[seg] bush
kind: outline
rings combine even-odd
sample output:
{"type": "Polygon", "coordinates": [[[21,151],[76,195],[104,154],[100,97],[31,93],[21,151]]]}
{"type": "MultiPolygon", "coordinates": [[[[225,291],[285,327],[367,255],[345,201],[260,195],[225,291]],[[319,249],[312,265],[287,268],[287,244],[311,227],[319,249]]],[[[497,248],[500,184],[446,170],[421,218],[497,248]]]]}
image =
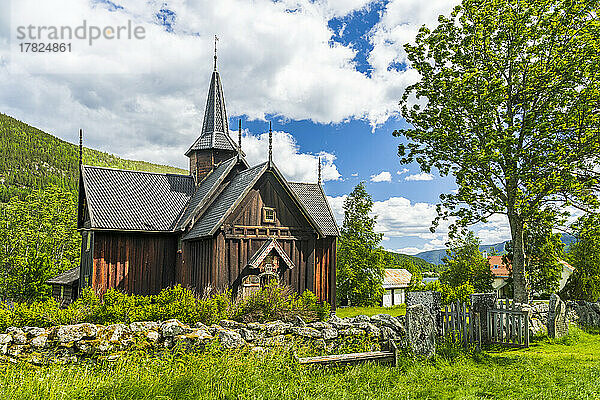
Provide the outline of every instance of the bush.
{"type": "Polygon", "coordinates": [[[330,310],[330,306],[326,303],[319,303],[316,296],[311,291],[305,291],[302,295],[298,296],[290,287],[272,284],[240,301],[235,314],[234,319],[247,322],[252,321],[262,322],[276,320],[290,321],[295,316],[299,316],[308,321],[321,320],[328,317],[330,310]]]}
{"type": "Polygon", "coordinates": [[[419,287],[414,288],[413,290],[420,291],[436,291],[441,293],[441,297],[442,305],[446,305],[458,301],[465,303],[469,303],[471,294],[475,293],[474,287],[470,283],[465,283],[459,286],[455,287],[435,281],[433,281],[419,287]]]}
{"type": "Polygon", "coordinates": [[[298,315],[307,320],[326,319],[329,314],[329,304],[319,303],[313,293],[306,291],[301,295],[294,293],[289,287],[269,286],[245,299],[234,302],[230,291],[212,293],[203,297],[199,296],[191,290],[178,285],[173,287],[164,289],[158,294],[145,296],[126,294],[114,289],[107,291],[101,298],[89,288],[84,289],[80,297],[66,308],[62,308],[53,298],[42,302],[5,304],[0,306],[0,329],[4,330],[9,326],[33,326],[46,327],[54,325],[83,323],[87,322],[97,324],[127,323],[140,321],[177,319],[187,324],[201,323],[211,325],[223,319],[234,319],[242,321],[263,321],[276,319],[289,320],[298,315]]]}

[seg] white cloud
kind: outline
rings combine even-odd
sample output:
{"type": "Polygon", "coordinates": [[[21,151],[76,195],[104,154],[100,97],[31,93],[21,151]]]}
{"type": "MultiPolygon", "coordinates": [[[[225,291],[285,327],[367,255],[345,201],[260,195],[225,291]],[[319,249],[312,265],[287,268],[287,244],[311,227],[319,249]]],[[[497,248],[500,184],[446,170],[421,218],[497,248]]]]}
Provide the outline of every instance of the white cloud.
{"type": "Polygon", "coordinates": [[[402,170],[398,170],[396,173],[398,174],[396,175],[402,175],[410,171],[409,170],[408,168],[404,168],[402,170]]]}
{"type": "Polygon", "coordinates": [[[344,203],[348,196],[347,195],[337,196],[338,197],[327,196],[328,202],[334,215],[335,219],[337,223],[340,228],[343,224],[344,218],[344,211],[343,207],[344,203]]]}
{"type": "Polygon", "coordinates": [[[378,73],[384,74],[392,63],[409,63],[404,47],[405,43],[414,41],[419,29],[423,24],[432,27],[437,26],[437,19],[440,14],[448,15],[454,6],[461,2],[454,0],[431,0],[425,2],[421,0],[391,0],[387,5],[382,17],[371,32],[371,40],[374,46],[373,50],[369,55],[369,61],[378,73]]]}
{"type": "Polygon", "coordinates": [[[391,175],[389,171],[383,171],[378,174],[372,175],[371,176],[371,181],[374,182],[390,182],[391,180],[391,175]]]}
{"type": "MultiPolygon", "coordinates": [[[[246,115],[253,119],[262,119],[268,114],[296,120],[307,119],[320,123],[337,123],[354,119],[366,119],[373,125],[385,122],[390,116],[398,115],[397,103],[405,87],[417,78],[414,70],[400,71],[388,68],[410,36],[403,37],[394,27],[413,31],[424,22],[433,22],[446,1],[427,2],[392,0],[382,13],[381,20],[368,36],[374,47],[368,59],[374,68],[370,77],[357,71],[354,60],[356,51],[352,44],[331,43],[333,33],[327,24],[330,18],[343,16],[368,7],[374,1],[362,0],[325,1],[287,0],[278,2],[259,0],[251,2],[236,0],[187,2],[179,0],[166,5],[176,13],[172,33],[157,24],[156,14],[167,4],[157,0],[132,0],[125,3],[123,9],[112,10],[108,3],[83,0],[57,0],[50,2],[20,0],[12,2],[22,21],[0,18],[0,31],[9,29],[9,22],[41,23],[45,25],[80,24],[84,17],[90,25],[121,24],[129,19],[146,29],[148,39],[138,42],[121,40],[74,49],[72,53],[54,57],[44,65],[55,70],[49,74],[33,74],[31,68],[40,69],[40,61],[51,59],[33,56],[9,57],[3,46],[0,50],[0,108],[6,113],[72,142],[76,142],[78,129],[84,127],[86,145],[125,156],[185,167],[187,163],[183,153],[198,135],[202,120],[205,98],[212,67],[213,34],[219,34],[219,64],[229,116],[246,115]],[[65,74],[74,65],[79,73],[65,74]],[[116,70],[124,73],[105,73],[116,70]]],[[[7,43],[6,38],[0,38],[0,43],[7,43]]]]}
{"type": "MultiPolygon", "coordinates": [[[[318,158],[321,157],[322,169],[322,181],[340,180],[341,176],[334,162],[336,159],[335,155],[324,151],[318,154],[301,153],[295,139],[290,133],[282,131],[273,131],[273,161],[282,173],[291,181],[306,182],[317,182],[318,172],[318,158]]],[[[250,165],[255,165],[268,160],[268,131],[258,135],[253,135],[246,131],[242,134],[242,148],[250,165]]],[[[237,144],[237,132],[230,132],[230,134],[237,144]]]]}
{"type": "MultiPolygon", "coordinates": [[[[413,202],[403,197],[392,197],[382,201],[375,201],[373,205],[372,214],[377,216],[376,231],[384,234],[385,239],[394,239],[393,243],[398,247],[398,242],[402,243],[403,239],[417,240],[423,244],[417,246],[413,245],[399,248],[392,250],[407,254],[414,254],[424,251],[445,248],[448,241],[449,226],[452,221],[441,221],[435,232],[431,232],[432,221],[437,217],[436,204],[420,202],[413,202]]],[[[510,232],[505,215],[495,215],[490,217],[488,223],[475,225],[471,228],[478,236],[483,244],[495,244],[510,239],[510,232]]],[[[344,218],[343,205],[347,195],[336,197],[327,197],[337,222],[341,226],[344,218]]]]}
{"type": "Polygon", "coordinates": [[[429,173],[425,173],[420,173],[407,176],[403,179],[406,181],[430,181],[434,179],[433,175],[429,173]]]}

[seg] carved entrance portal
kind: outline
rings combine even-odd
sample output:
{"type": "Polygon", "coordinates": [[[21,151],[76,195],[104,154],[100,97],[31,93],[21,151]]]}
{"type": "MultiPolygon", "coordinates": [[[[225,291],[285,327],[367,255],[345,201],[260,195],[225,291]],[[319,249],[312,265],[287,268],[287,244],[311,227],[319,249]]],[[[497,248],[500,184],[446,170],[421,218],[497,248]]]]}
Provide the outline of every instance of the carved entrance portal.
{"type": "Polygon", "coordinates": [[[249,274],[242,279],[241,290],[241,295],[245,297],[272,283],[278,283],[284,268],[290,269],[294,268],[294,264],[275,239],[270,239],[253,255],[247,266],[249,274]]]}

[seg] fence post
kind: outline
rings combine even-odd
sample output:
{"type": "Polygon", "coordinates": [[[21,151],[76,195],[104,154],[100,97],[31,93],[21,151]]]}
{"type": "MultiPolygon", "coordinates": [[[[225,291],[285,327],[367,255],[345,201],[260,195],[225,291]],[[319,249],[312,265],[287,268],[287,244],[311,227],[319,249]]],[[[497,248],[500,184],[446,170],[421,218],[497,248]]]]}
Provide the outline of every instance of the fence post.
{"type": "MultiPolygon", "coordinates": [[[[429,311],[434,318],[436,326],[436,331],[439,336],[444,336],[443,327],[443,321],[441,309],[441,293],[436,291],[412,291],[406,293],[406,303],[407,307],[422,303],[429,311]]],[[[448,317],[449,313],[445,315],[448,317]]]]}
{"type": "Polygon", "coordinates": [[[471,295],[471,306],[475,314],[478,315],[478,324],[480,327],[482,344],[487,344],[491,343],[491,340],[489,327],[488,310],[494,308],[497,297],[497,295],[494,291],[493,293],[480,293],[471,295]]]}
{"type": "Polygon", "coordinates": [[[523,311],[524,315],[525,329],[524,335],[525,341],[525,347],[529,347],[529,310],[525,310],[523,311]]]}

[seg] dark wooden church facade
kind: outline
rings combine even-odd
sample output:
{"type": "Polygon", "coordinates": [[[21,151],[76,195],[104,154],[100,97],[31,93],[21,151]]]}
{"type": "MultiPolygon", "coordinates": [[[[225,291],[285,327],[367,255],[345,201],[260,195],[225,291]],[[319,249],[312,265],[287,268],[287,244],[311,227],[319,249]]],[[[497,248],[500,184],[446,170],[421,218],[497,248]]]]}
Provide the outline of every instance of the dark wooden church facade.
{"type": "Polygon", "coordinates": [[[201,135],[185,154],[190,159],[190,175],[162,174],[83,166],[80,182],[78,227],[82,234],[81,260],[78,288],[90,286],[100,294],[113,287],[129,293],[154,294],[171,285],[179,284],[202,292],[208,288],[220,289],[231,288],[235,294],[252,292],[274,279],[299,291],[311,290],[322,300],[335,305],[335,275],[337,227],[319,179],[317,183],[295,183],[287,181],[272,161],[270,144],[268,161],[252,167],[246,162],[241,147],[230,138],[221,81],[216,66],[211,79],[201,135]]]}

